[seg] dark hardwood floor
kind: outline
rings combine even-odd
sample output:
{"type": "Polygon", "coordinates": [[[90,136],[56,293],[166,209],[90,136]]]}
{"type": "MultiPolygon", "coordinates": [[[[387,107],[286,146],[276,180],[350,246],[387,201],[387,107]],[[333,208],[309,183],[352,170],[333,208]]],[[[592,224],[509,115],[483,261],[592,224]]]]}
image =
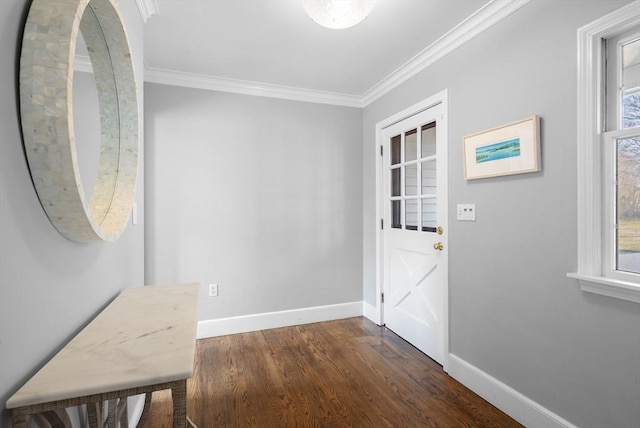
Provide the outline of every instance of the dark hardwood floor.
{"type": "MultiPolygon", "coordinates": [[[[361,317],[205,339],[197,341],[195,375],[188,383],[188,416],[199,428],[230,427],[517,427],[521,425],[446,374],[439,365],[393,333],[361,317]]],[[[153,395],[150,416],[144,428],[168,428],[172,426],[170,392],[158,392],[153,395]]]]}

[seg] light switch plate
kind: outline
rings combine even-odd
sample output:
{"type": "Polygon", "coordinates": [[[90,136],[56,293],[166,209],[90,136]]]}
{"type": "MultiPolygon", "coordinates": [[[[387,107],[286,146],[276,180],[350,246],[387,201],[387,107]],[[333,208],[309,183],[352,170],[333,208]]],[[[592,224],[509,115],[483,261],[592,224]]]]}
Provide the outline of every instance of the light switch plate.
{"type": "Polygon", "coordinates": [[[475,204],[457,204],[457,221],[476,221],[476,211],[475,204]]]}

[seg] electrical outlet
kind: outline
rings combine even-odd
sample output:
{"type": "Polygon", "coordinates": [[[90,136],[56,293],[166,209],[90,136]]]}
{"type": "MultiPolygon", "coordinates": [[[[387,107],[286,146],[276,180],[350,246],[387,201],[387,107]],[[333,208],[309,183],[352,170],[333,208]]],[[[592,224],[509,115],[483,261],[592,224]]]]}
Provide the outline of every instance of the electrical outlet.
{"type": "Polygon", "coordinates": [[[475,204],[457,204],[457,221],[476,221],[475,204]]]}
{"type": "Polygon", "coordinates": [[[209,297],[217,297],[218,295],[218,284],[209,284],[209,297]]]}

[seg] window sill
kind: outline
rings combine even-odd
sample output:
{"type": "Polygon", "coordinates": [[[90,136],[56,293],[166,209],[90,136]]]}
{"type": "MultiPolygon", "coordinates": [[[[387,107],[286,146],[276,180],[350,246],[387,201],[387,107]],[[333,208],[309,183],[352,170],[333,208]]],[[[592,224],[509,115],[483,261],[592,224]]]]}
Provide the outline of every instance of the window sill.
{"type": "Polygon", "coordinates": [[[640,285],[630,282],[613,279],[600,276],[592,276],[575,273],[568,273],[567,276],[578,280],[582,291],[593,293],[619,299],[633,302],[640,303],[640,285]]]}

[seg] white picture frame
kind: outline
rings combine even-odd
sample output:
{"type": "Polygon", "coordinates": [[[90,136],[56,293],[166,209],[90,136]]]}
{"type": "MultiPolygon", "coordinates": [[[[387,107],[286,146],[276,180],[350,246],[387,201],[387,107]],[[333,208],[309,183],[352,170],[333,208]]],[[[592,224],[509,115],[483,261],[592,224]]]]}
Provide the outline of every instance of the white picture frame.
{"type": "Polygon", "coordinates": [[[463,152],[464,178],[468,180],[541,171],[539,128],[539,118],[536,114],[510,123],[472,134],[463,137],[463,152]]]}

